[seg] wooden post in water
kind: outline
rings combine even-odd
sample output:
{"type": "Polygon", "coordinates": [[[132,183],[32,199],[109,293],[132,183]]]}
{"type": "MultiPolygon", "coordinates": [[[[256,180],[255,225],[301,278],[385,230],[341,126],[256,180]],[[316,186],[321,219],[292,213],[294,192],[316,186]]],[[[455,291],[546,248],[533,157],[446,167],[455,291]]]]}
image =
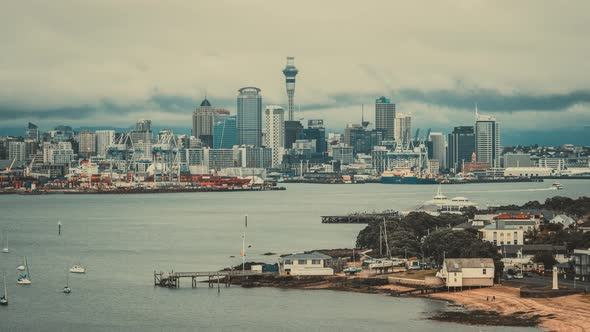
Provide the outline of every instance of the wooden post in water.
{"type": "Polygon", "coordinates": [[[220,283],[219,276],[219,272],[217,272],[217,280],[218,294],[220,293],[220,283]]]}

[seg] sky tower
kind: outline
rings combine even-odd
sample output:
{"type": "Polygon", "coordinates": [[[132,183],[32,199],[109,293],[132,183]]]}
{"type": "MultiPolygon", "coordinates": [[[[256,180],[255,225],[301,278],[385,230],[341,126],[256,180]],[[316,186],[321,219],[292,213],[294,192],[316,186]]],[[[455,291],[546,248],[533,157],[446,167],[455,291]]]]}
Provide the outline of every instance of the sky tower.
{"type": "Polygon", "coordinates": [[[294,57],[287,57],[287,62],[286,66],[283,71],[286,81],[286,87],[288,98],[288,120],[293,122],[293,101],[295,89],[295,78],[298,73],[298,71],[294,64],[294,57]]]}

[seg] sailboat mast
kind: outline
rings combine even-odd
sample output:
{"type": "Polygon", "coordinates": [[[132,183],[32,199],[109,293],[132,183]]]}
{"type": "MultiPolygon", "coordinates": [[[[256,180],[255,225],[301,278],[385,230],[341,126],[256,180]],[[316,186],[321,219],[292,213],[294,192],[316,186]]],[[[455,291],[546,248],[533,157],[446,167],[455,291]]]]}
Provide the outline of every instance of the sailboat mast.
{"type": "Polygon", "coordinates": [[[28,264],[26,256],[24,257],[25,263],[25,265],[27,277],[30,281],[31,280],[28,264]]]}
{"type": "Polygon", "coordinates": [[[248,217],[249,216],[245,215],[245,227],[243,235],[242,252],[242,271],[244,274],[245,270],[245,263],[246,249],[245,245],[246,241],[246,237],[247,223],[248,217]]]}
{"type": "Polygon", "coordinates": [[[5,298],[3,299],[8,300],[7,296],[6,279],[6,275],[4,272],[3,277],[4,295],[3,293],[4,297],[5,298]]]}
{"type": "Polygon", "coordinates": [[[387,234],[385,218],[384,217],[383,223],[384,229],[384,233],[386,249],[386,253],[388,257],[391,257],[390,251],[388,243],[388,238],[387,234]]]}

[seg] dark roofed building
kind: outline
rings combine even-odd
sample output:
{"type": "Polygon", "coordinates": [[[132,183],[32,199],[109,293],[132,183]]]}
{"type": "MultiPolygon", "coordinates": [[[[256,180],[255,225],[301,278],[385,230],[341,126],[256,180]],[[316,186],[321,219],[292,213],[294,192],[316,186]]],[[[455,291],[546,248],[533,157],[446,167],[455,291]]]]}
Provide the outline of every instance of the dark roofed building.
{"type": "Polygon", "coordinates": [[[515,258],[521,255],[534,255],[538,253],[545,252],[549,252],[553,254],[566,254],[566,247],[562,245],[540,244],[531,244],[527,245],[501,245],[501,251],[504,257],[510,257],[515,258]]]}

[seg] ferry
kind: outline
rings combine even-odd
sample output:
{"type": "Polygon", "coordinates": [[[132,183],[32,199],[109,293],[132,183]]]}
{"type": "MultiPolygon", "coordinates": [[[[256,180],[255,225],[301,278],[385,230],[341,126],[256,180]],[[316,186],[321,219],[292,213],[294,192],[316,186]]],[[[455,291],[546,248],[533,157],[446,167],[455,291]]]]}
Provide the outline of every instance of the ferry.
{"type": "Polygon", "coordinates": [[[421,205],[409,211],[403,211],[402,214],[405,215],[409,214],[411,212],[424,212],[433,215],[438,215],[441,213],[462,214],[463,209],[470,207],[478,208],[478,204],[469,200],[468,198],[460,196],[451,198],[450,199],[446,196],[442,194],[441,186],[439,185],[437,192],[433,199],[425,202],[421,205]]]}

